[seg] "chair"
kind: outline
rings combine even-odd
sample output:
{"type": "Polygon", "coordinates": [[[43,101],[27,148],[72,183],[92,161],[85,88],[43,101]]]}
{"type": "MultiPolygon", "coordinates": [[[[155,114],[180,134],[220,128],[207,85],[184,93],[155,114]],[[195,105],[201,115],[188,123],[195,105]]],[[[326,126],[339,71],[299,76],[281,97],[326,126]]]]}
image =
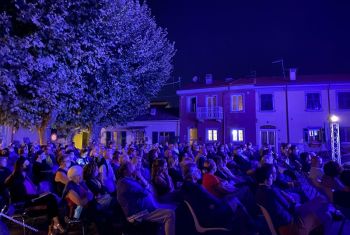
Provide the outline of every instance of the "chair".
{"type": "Polygon", "coordinates": [[[274,226],[271,218],[268,211],[262,206],[258,204],[259,208],[260,208],[267,223],[271,233],[271,235],[278,235],[278,234],[274,226]]]}
{"type": "Polygon", "coordinates": [[[66,211],[66,215],[64,216],[64,220],[66,224],[66,234],[68,234],[69,230],[74,226],[79,225],[81,228],[82,235],[85,235],[85,225],[83,221],[79,219],[74,218],[74,214],[76,207],[77,206],[67,199],[66,200],[66,205],[65,205],[67,209],[66,211]]]}
{"type": "Polygon", "coordinates": [[[203,227],[199,222],[197,216],[189,202],[187,202],[186,200],[184,201],[188,208],[191,214],[194,221],[195,226],[196,230],[198,233],[215,232],[229,232],[230,230],[226,228],[213,228],[215,227],[209,228],[203,227]]]}

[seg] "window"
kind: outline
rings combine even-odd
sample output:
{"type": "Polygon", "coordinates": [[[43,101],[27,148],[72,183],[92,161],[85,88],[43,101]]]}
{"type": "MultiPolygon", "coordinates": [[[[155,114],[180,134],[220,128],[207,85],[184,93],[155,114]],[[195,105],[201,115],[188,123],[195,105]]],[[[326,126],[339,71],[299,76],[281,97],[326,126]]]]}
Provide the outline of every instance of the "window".
{"type": "Polygon", "coordinates": [[[350,127],[340,127],[340,141],[341,143],[348,142],[349,144],[350,140],[350,127]]]}
{"type": "Polygon", "coordinates": [[[322,107],[321,106],[320,93],[310,93],[306,94],[306,109],[309,110],[315,110],[313,111],[321,110],[322,107]]]}
{"type": "Polygon", "coordinates": [[[210,130],[207,130],[207,140],[210,141],[217,141],[217,130],[212,129],[208,129],[210,130]]]}
{"type": "Polygon", "coordinates": [[[243,142],[244,140],[243,130],[241,129],[233,129],[232,132],[232,141],[235,142],[243,142]]]}
{"type": "Polygon", "coordinates": [[[166,143],[167,142],[174,142],[175,138],[175,132],[159,132],[159,143],[162,144],[166,143]]]}
{"type": "Polygon", "coordinates": [[[243,111],[243,95],[232,95],[231,98],[231,111],[243,111]]]}
{"type": "Polygon", "coordinates": [[[311,145],[318,145],[324,142],[324,129],[322,128],[305,128],[303,129],[304,133],[304,140],[305,142],[310,144],[311,145]]]}
{"type": "Polygon", "coordinates": [[[196,112],[197,104],[197,98],[195,97],[189,97],[189,110],[188,108],[189,112],[196,112]]]}
{"type": "Polygon", "coordinates": [[[350,92],[338,92],[337,99],[338,97],[338,108],[341,109],[350,109],[350,92]]]}
{"type": "Polygon", "coordinates": [[[208,108],[212,108],[217,106],[217,96],[207,96],[207,106],[208,108]]]}
{"type": "Polygon", "coordinates": [[[273,95],[271,94],[261,94],[260,97],[260,110],[263,111],[273,111],[273,95]]]}

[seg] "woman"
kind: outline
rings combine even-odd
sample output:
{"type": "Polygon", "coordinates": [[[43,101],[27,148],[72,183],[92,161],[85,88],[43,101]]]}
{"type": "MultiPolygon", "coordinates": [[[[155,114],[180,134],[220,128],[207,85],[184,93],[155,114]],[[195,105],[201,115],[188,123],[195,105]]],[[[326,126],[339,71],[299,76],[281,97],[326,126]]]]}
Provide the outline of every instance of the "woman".
{"type": "Polygon", "coordinates": [[[167,162],[163,159],[155,159],[152,165],[152,174],[151,178],[157,194],[158,196],[162,196],[166,194],[174,191],[174,186],[171,178],[168,173],[167,162]]]}
{"type": "Polygon", "coordinates": [[[55,175],[54,179],[56,186],[56,190],[57,194],[61,197],[65,187],[69,181],[67,174],[68,171],[71,165],[70,157],[67,155],[63,155],[58,158],[59,167],[56,172],[55,175]]]}
{"type": "Polygon", "coordinates": [[[49,235],[52,231],[51,228],[56,231],[60,233],[64,233],[64,230],[59,221],[58,216],[58,207],[56,199],[54,195],[49,193],[41,195],[39,195],[38,191],[35,184],[31,180],[27,175],[27,173],[29,170],[29,161],[22,158],[20,158],[16,161],[14,170],[12,174],[6,179],[5,184],[9,189],[11,195],[11,199],[13,203],[20,202],[24,202],[26,207],[34,206],[39,205],[47,205],[48,218],[52,221],[52,225],[49,229],[49,235]]]}
{"type": "Polygon", "coordinates": [[[175,154],[173,154],[173,155],[169,157],[168,162],[169,167],[168,171],[171,178],[176,189],[179,189],[181,186],[183,182],[183,179],[180,167],[179,166],[179,160],[177,155],[175,154]]]}

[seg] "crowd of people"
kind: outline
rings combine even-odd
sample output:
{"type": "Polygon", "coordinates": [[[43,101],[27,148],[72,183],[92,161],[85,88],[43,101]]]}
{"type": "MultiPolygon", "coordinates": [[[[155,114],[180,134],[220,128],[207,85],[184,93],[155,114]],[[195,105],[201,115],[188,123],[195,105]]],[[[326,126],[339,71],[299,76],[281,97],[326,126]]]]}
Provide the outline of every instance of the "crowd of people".
{"type": "Polygon", "coordinates": [[[332,234],[331,227],[333,221],[342,219],[340,208],[350,208],[350,169],[344,169],[336,162],[329,160],[324,163],[322,157],[314,153],[307,152],[299,153],[297,146],[282,143],[278,155],[272,147],[267,145],[256,151],[251,143],[239,145],[214,143],[208,144],[199,144],[195,142],[188,144],[168,144],[140,145],[132,144],[121,147],[112,142],[106,146],[102,144],[93,144],[81,150],[77,149],[73,143],[66,145],[50,143],[44,146],[36,144],[12,144],[8,147],[1,149],[0,162],[0,200],[2,205],[20,203],[26,207],[46,205],[47,215],[50,221],[49,234],[65,233],[64,216],[95,224],[99,234],[116,234],[111,226],[122,217],[130,224],[145,223],[156,223],[165,235],[190,234],[195,231],[193,220],[187,220],[183,209],[186,201],[192,207],[200,223],[206,227],[216,227],[225,228],[229,234],[264,234],[266,227],[262,225],[259,205],[269,212],[274,226],[280,235],[299,234],[332,234]],[[318,192],[311,195],[304,189],[306,183],[318,192]]]}

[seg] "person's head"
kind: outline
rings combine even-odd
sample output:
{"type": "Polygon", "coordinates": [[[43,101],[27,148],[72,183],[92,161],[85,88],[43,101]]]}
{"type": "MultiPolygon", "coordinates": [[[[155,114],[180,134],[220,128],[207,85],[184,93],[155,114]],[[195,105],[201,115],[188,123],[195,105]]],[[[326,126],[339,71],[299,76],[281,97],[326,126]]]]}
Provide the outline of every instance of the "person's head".
{"type": "Polygon", "coordinates": [[[179,161],[179,159],[177,155],[175,154],[172,155],[172,156],[168,158],[168,162],[169,168],[174,168],[178,167],[179,161]]]}
{"type": "Polygon", "coordinates": [[[71,165],[71,161],[70,156],[65,154],[66,155],[60,155],[58,158],[58,163],[61,168],[63,168],[68,169],[71,165]]]}
{"type": "Polygon", "coordinates": [[[183,176],[184,180],[194,182],[192,183],[196,183],[200,178],[201,180],[201,173],[196,164],[194,163],[186,163],[188,164],[184,164],[182,168],[183,176]]]}
{"type": "Polygon", "coordinates": [[[68,170],[67,175],[68,179],[78,184],[81,182],[82,182],[83,178],[83,168],[81,167],[82,166],[77,165],[73,166],[68,170]]]}
{"type": "Polygon", "coordinates": [[[290,153],[294,155],[299,155],[299,147],[298,149],[297,145],[291,145],[290,149],[290,153]]]}
{"type": "Polygon", "coordinates": [[[289,144],[285,143],[282,143],[281,146],[281,150],[282,154],[286,155],[287,156],[288,156],[289,150],[289,144]]]}
{"type": "Polygon", "coordinates": [[[344,185],[345,186],[350,189],[350,170],[344,170],[340,175],[340,179],[341,181],[344,185]]]}
{"type": "Polygon", "coordinates": [[[274,174],[276,174],[274,170],[276,170],[273,165],[269,164],[266,164],[261,167],[256,169],[255,174],[256,179],[258,184],[264,184],[268,186],[271,186],[273,183],[275,176],[274,178],[274,174]]]}
{"type": "Polygon", "coordinates": [[[90,162],[84,166],[83,171],[83,176],[84,180],[87,180],[92,178],[96,178],[97,177],[99,172],[98,169],[97,163],[94,161],[92,161],[90,162]]]}
{"type": "Polygon", "coordinates": [[[129,155],[123,154],[119,156],[119,163],[122,164],[126,162],[129,162],[130,160],[130,159],[129,155]]]}
{"type": "Polygon", "coordinates": [[[165,159],[159,158],[160,159],[155,159],[152,164],[152,178],[154,178],[154,177],[163,173],[167,172],[168,168],[167,167],[167,161],[166,163],[165,159]]]}
{"type": "Polygon", "coordinates": [[[131,160],[131,162],[134,166],[136,170],[138,170],[142,168],[142,158],[138,156],[134,156],[131,160]]]}
{"type": "Polygon", "coordinates": [[[209,173],[214,174],[216,172],[217,168],[216,163],[213,161],[215,160],[209,159],[205,161],[204,164],[204,169],[209,173]]]}
{"type": "Polygon", "coordinates": [[[261,165],[268,164],[272,164],[274,163],[274,159],[272,155],[273,154],[268,154],[264,155],[261,159],[261,165]]]}
{"type": "Polygon", "coordinates": [[[130,162],[129,161],[127,162],[122,163],[119,169],[118,170],[118,175],[123,178],[124,177],[131,177],[133,174],[135,170],[134,165],[130,162]]]}
{"type": "Polygon", "coordinates": [[[40,162],[46,159],[46,156],[44,151],[40,150],[35,153],[35,157],[36,161],[39,161],[40,162]]]}
{"type": "Polygon", "coordinates": [[[0,166],[3,167],[7,167],[7,157],[0,157],[0,166]]]}
{"type": "Polygon", "coordinates": [[[219,150],[219,152],[224,153],[225,151],[225,147],[222,143],[222,145],[220,145],[219,150]]]}
{"type": "Polygon", "coordinates": [[[311,167],[319,168],[322,167],[322,162],[323,162],[321,157],[316,155],[312,155],[311,160],[311,167]]]}
{"type": "Polygon", "coordinates": [[[325,175],[331,177],[336,177],[340,175],[341,169],[340,165],[336,162],[334,161],[330,161],[326,163],[323,168],[324,172],[325,175]]]}
{"type": "Polygon", "coordinates": [[[112,161],[114,150],[112,149],[105,149],[104,154],[104,158],[108,161],[112,161]]]}

